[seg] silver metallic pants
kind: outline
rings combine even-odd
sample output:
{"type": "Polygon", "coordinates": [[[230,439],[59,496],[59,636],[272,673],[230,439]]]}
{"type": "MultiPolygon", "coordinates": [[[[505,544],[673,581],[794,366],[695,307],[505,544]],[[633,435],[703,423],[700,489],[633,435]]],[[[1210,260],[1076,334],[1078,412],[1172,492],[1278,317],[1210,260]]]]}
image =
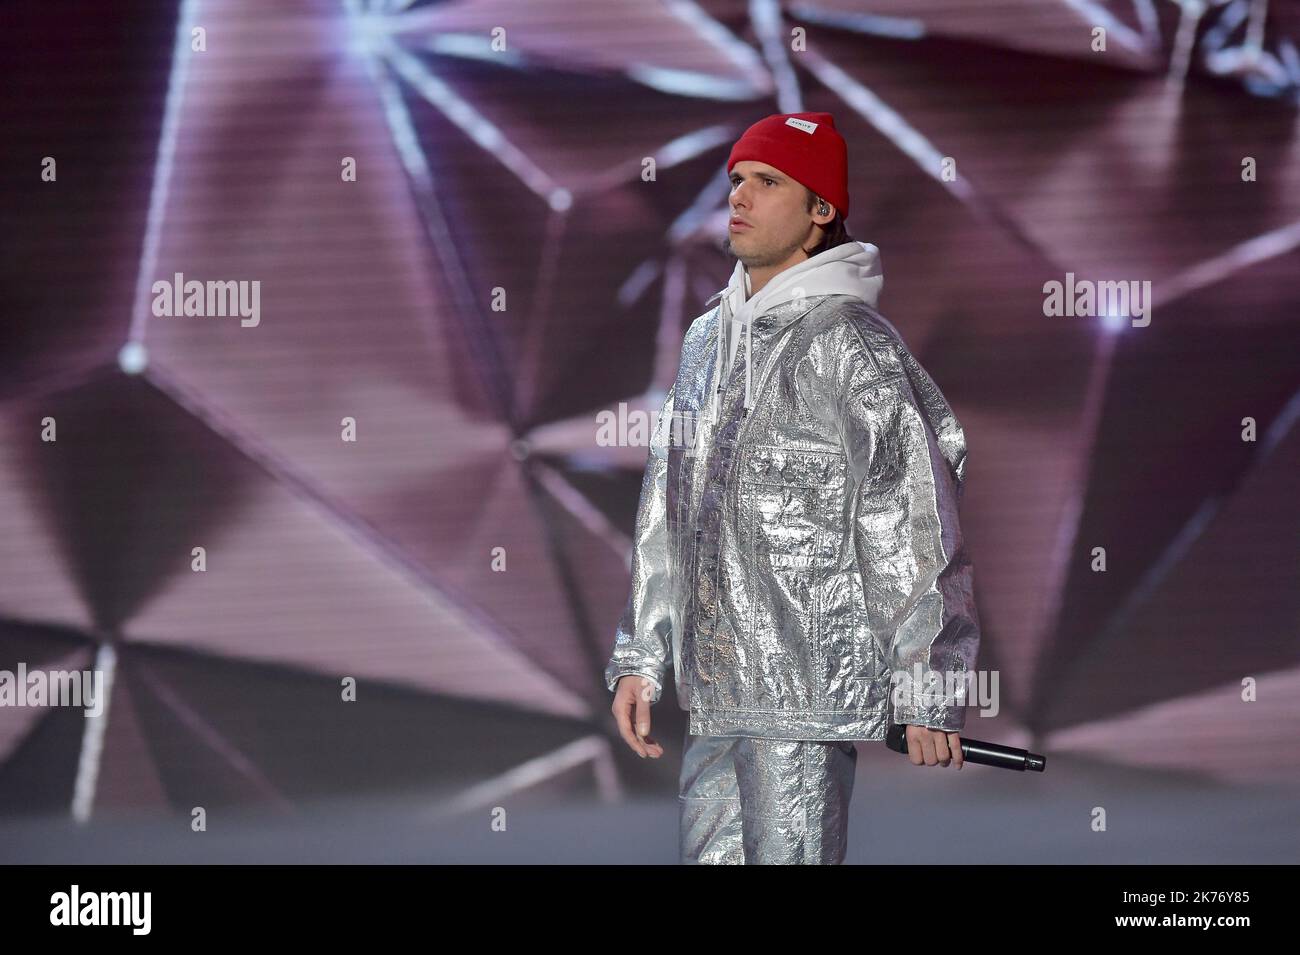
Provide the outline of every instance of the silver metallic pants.
{"type": "Polygon", "coordinates": [[[692,736],[688,733],[684,750],[679,791],[681,863],[686,864],[842,864],[847,846],[848,811],[855,779],[857,752],[853,741],[784,740],[743,737],[692,736]]]}

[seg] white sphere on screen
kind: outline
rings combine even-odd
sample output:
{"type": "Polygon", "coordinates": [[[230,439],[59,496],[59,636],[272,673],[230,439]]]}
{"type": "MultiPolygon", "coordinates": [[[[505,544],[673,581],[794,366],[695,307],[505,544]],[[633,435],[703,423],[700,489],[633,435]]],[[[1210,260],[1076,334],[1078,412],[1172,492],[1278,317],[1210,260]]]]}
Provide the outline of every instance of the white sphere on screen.
{"type": "Polygon", "coordinates": [[[124,373],[132,375],[139,374],[145,370],[148,361],[146,349],[142,342],[133,341],[127,343],[120,349],[117,357],[119,366],[124,373]]]}

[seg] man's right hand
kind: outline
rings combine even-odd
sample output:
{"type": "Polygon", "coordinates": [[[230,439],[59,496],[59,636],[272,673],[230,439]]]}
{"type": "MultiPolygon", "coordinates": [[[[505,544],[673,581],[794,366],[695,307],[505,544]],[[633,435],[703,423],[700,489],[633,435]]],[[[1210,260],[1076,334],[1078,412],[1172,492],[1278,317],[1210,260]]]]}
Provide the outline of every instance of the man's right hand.
{"type": "Polygon", "coordinates": [[[663,746],[650,737],[652,700],[655,692],[655,685],[649,680],[636,674],[630,674],[619,679],[611,709],[614,715],[620,734],[629,747],[643,757],[660,758],[663,754],[663,746]]]}

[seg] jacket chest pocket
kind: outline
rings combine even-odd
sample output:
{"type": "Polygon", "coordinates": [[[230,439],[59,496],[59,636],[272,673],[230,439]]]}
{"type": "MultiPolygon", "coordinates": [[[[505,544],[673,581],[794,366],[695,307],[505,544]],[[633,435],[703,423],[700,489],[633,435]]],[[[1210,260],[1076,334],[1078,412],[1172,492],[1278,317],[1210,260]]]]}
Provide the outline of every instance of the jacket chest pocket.
{"type": "Polygon", "coordinates": [[[839,528],[848,463],[841,453],[758,446],[749,449],[742,458],[739,491],[748,531],[747,542],[755,560],[764,560],[775,566],[807,569],[830,568],[838,558],[839,528]]]}

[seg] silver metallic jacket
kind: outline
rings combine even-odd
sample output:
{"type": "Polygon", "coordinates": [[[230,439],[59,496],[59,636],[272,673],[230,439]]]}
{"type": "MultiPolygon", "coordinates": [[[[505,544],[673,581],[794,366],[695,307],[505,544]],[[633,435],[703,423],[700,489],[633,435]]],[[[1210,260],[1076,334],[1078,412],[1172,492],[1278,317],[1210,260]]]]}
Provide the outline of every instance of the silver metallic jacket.
{"type": "Polygon", "coordinates": [[[655,425],[635,523],[631,592],[604,677],[611,692],[623,675],[638,674],[653,681],[658,702],[667,668],[673,667],[679,704],[690,711],[690,734],[794,739],[883,739],[890,706],[895,721],[959,731],[965,724],[965,687],[959,682],[893,692],[896,670],[915,677],[929,670],[973,673],[980,635],[972,574],[958,522],[966,450],[963,430],[942,394],[880,313],[852,294],[827,294],[786,301],[752,320],[750,349],[741,349],[717,399],[719,306],[695,319],[684,337],[680,369],[655,425]],[[753,372],[751,407],[745,406],[746,371],[753,372]]]}

